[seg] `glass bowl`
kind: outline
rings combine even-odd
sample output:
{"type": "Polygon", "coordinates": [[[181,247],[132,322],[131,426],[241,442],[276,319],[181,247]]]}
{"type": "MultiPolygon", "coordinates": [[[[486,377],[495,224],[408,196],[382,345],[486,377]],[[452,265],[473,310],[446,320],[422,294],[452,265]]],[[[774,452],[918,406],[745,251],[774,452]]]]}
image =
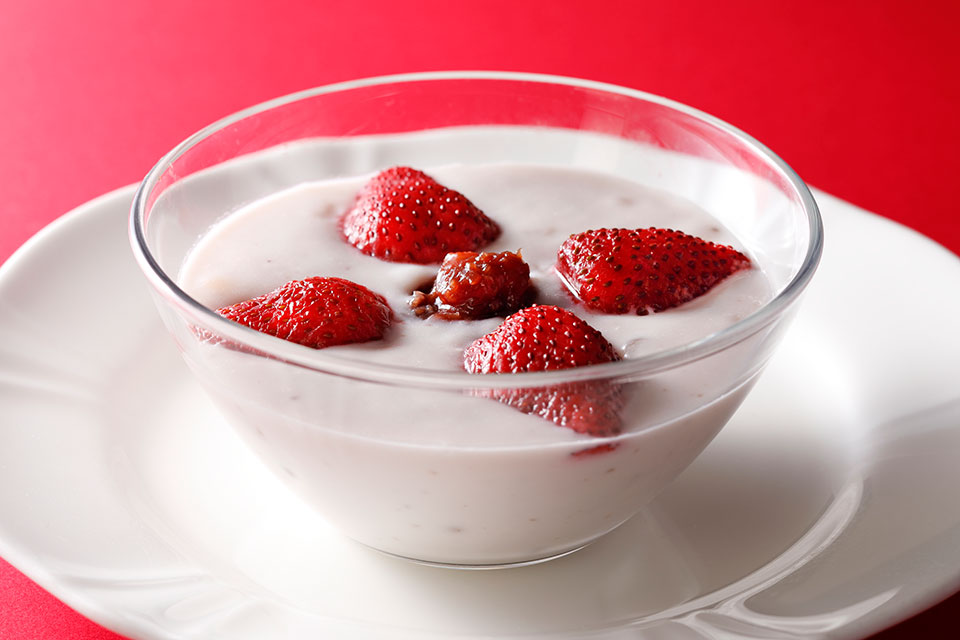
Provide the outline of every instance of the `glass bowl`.
{"type": "Polygon", "coordinates": [[[131,210],[131,243],[165,324],[200,383],[260,459],[342,533],[377,550],[418,561],[460,567],[499,567],[542,561],[579,549],[631,518],[697,457],[737,409],[779,342],[821,255],[822,233],[818,209],[807,187],[783,161],[749,136],[716,118],[669,100],[630,89],[576,79],[515,73],[453,72],[406,75],[355,81],[300,92],[239,112],[201,130],[164,156],[142,181],[131,210]],[[265,335],[226,320],[182,289],[177,279],[186,257],[213,224],[250,203],[304,182],[368,174],[398,163],[422,168],[507,162],[585,170],[613,175],[702,208],[724,225],[763,271],[773,293],[760,308],[720,329],[674,346],[609,363],[560,371],[480,376],[460,370],[419,368],[365,358],[364,351],[314,350],[265,335]],[[615,385],[629,398],[620,435],[596,439],[551,425],[548,438],[511,440],[510,433],[540,419],[490,399],[495,393],[573,384],[615,385]]]}

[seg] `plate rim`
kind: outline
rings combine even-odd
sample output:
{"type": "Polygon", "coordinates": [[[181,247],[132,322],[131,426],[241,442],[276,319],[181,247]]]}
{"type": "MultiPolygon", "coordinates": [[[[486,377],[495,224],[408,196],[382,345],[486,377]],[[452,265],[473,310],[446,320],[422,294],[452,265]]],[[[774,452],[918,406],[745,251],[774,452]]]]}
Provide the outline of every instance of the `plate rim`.
{"type": "MultiPolygon", "coordinates": [[[[35,561],[28,551],[8,542],[0,526],[0,557],[59,600],[92,621],[122,635],[137,637],[145,633],[157,640],[168,640],[180,636],[144,618],[136,619],[115,612],[98,599],[81,589],[75,589],[62,581],[40,561],[35,561]]],[[[131,184],[109,191],[78,206],[50,222],[13,252],[0,266],[0,287],[8,278],[15,278],[24,261],[64,234],[68,234],[94,216],[120,216],[116,209],[123,203],[128,211],[137,185],[131,184]]],[[[879,632],[937,605],[960,590],[960,569],[952,580],[936,584],[924,584],[896,608],[881,608],[871,615],[856,619],[837,630],[837,637],[857,638],[879,632]]],[[[814,196],[819,200],[832,200],[848,209],[847,213],[871,222],[886,225],[896,234],[909,234],[913,240],[925,243],[928,250],[936,250],[960,263],[960,257],[936,241],[901,223],[868,211],[837,197],[815,189],[814,196]]]]}

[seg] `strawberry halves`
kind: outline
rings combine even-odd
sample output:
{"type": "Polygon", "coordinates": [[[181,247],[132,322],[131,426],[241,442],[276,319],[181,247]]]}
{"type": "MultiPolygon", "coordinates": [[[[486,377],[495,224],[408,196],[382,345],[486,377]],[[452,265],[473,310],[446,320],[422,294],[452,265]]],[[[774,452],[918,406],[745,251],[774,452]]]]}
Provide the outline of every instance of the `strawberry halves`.
{"type": "Polygon", "coordinates": [[[264,333],[316,349],[333,346],[381,339],[393,320],[393,313],[385,298],[360,285],[345,279],[333,277],[313,277],[290,282],[269,293],[219,309],[218,313],[229,319],[264,333]]]}
{"type": "Polygon", "coordinates": [[[752,265],[748,257],[728,246],[719,245],[682,232],[668,229],[649,228],[645,229],[603,229],[587,231],[570,236],[558,251],[556,269],[561,279],[575,297],[591,310],[611,314],[635,313],[645,315],[678,306],[704,294],[726,277],[752,265]]]}
{"type": "MultiPolygon", "coordinates": [[[[473,342],[464,352],[464,366],[468,372],[478,374],[529,372],[559,370],[620,360],[620,354],[599,332],[571,312],[555,306],[535,305],[521,310],[507,318],[498,328],[473,342]]],[[[624,395],[620,385],[606,380],[593,380],[558,384],[536,388],[502,389],[490,390],[483,393],[523,412],[536,415],[578,432],[596,436],[611,436],[620,432],[624,395]]]]}
{"type": "Polygon", "coordinates": [[[440,262],[448,252],[474,251],[486,245],[500,235],[499,227],[462,194],[444,186],[423,172],[409,167],[393,167],[377,174],[363,187],[354,204],[341,221],[341,229],[346,240],[364,253],[388,261],[428,264],[440,262]]]}

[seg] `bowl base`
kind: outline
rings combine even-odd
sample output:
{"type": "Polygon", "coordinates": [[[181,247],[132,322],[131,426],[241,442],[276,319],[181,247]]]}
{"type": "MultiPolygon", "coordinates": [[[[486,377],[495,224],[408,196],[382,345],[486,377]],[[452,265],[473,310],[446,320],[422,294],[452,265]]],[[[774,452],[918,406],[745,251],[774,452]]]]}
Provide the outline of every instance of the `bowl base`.
{"type": "Polygon", "coordinates": [[[499,563],[472,564],[466,563],[451,563],[414,558],[386,551],[367,545],[362,545],[384,555],[421,565],[446,569],[469,570],[486,570],[505,569],[536,565],[570,555],[592,544],[596,539],[572,548],[545,556],[531,559],[499,563]]]}

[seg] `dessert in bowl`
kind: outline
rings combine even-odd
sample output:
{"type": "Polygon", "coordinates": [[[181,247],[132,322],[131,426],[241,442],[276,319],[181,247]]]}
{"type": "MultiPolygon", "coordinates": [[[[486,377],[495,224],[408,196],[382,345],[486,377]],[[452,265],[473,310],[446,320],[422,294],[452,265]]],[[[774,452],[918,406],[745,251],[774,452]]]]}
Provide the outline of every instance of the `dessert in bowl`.
{"type": "Polygon", "coordinates": [[[262,461],[345,535],[376,549],[420,561],[457,566],[505,566],[548,559],[582,547],[632,517],[701,452],[739,406],[773,351],[820,259],[821,231],[817,208],[808,190],[789,167],[752,138],[697,110],[633,90],[570,79],[506,73],[436,73],[365,80],[311,90],[249,109],[205,128],[165,156],[143,181],[133,205],[130,237],[162,317],[198,380],[262,461]],[[484,305],[449,283],[484,288],[484,305]]]}

